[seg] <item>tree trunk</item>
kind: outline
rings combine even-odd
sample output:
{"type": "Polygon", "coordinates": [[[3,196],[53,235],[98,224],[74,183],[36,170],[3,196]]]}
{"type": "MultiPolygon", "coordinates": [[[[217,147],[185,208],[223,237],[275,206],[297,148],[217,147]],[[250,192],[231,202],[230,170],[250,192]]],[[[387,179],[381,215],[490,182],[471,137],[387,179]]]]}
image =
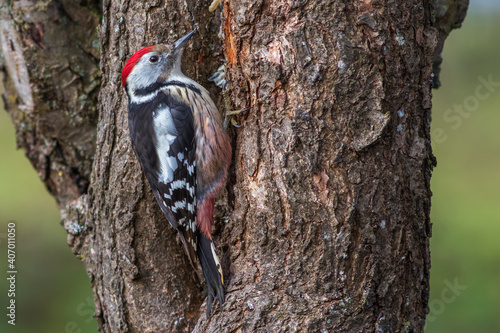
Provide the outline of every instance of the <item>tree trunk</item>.
{"type": "Polygon", "coordinates": [[[71,247],[84,261],[94,289],[97,319],[102,332],[331,332],[338,331],[423,332],[429,294],[430,177],[435,161],[431,151],[429,130],[433,76],[436,84],[439,54],[446,35],[465,18],[466,0],[437,1],[449,10],[434,15],[432,1],[394,2],[267,1],[227,0],[212,14],[207,1],[103,1],[102,6],[90,1],[11,1],[3,7],[0,40],[7,73],[5,103],[17,129],[18,140],[61,208],[71,247]],[[159,210],[133,153],[128,134],[126,96],[120,84],[120,71],[127,58],[142,46],[173,41],[196,26],[200,31],[185,51],[184,72],[208,88],[224,110],[220,90],[206,81],[224,59],[232,109],[250,108],[238,121],[244,126],[230,129],[235,156],[226,192],[218,199],[214,235],[225,275],[227,298],[222,311],[205,319],[202,288],[185,255],[175,233],[159,210]],[[99,31],[100,51],[92,36],[102,15],[99,31]],[[99,57],[102,76],[96,64],[99,57]]]}

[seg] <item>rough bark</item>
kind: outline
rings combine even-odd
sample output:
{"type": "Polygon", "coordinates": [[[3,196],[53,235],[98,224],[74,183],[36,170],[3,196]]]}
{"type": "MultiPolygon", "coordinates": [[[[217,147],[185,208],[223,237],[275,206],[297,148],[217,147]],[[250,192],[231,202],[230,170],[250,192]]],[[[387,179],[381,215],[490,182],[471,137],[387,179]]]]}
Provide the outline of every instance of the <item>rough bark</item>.
{"type": "Polygon", "coordinates": [[[238,135],[235,162],[236,169],[235,208],[229,226],[223,229],[222,239],[228,240],[227,261],[231,275],[227,308],[234,309],[215,321],[198,323],[198,331],[216,332],[221,325],[228,333],[239,328],[245,331],[332,331],[370,332],[423,331],[429,290],[430,174],[434,161],[431,151],[429,132],[431,100],[432,60],[437,41],[437,32],[431,25],[431,3],[424,1],[398,3],[365,1],[349,4],[319,2],[267,2],[226,1],[225,33],[232,36],[232,54],[227,55],[230,79],[237,83],[231,91],[237,105],[251,104],[251,113],[238,135]]]}
{"type": "Polygon", "coordinates": [[[1,44],[8,76],[4,101],[16,125],[18,140],[61,207],[72,250],[84,260],[94,288],[98,323],[103,332],[251,332],[338,331],[423,332],[429,291],[430,175],[435,161],[431,151],[429,131],[433,66],[447,34],[465,16],[466,4],[453,0],[443,4],[452,9],[435,21],[432,1],[392,2],[265,1],[227,0],[213,14],[208,11],[209,1],[102,1],[102,8],[89,1],[12,1],[2,7],[1,44]],[[242,128],[232,129],[234,161],[226,192],[219,200],[214,235],[221,256],[228,296],[222,312],[205,319],[202,288],[173,232],[160,212],[131,149],[127,127],[126,97],[118,79],[125,60],[138,48],[155,43],[170,42],[197,25],[200,31],[186,51],[184,71],[210,89],[223,108],[220,91],[205,81],[225,58],[231,108],[251,108],[240,120],[242,128]],[[94,35],[101,14],[99,33],[102,79],[98,101],[97,92],[101,74],[96,64],[99,54],[94,35]]]}
{"type": "Polygon", "coordinates": [[[96,1],[88,1],[86,6],[80,6],[77,2],[69,0],[53,1],[27,1],[0,1],[0,49],[4,67],[8,75],[5,85],[4,103],[14,122],[18,146],[24,148],[27,156],[62,210],[74,200],[87,191],[95,147],[97,116],[97,101],[101,73],[99,69],[99,43],[97,35],[97,27],[101,10],[96,1]]]}

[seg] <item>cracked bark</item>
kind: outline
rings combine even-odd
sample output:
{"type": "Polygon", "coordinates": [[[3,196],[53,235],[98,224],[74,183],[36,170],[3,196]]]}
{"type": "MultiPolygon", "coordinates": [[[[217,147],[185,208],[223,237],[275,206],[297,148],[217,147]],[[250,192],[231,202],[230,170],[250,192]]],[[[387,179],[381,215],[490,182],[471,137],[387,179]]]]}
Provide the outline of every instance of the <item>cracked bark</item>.
{"type": "Polygon", "coordinates": [[[430,177],[435,160],[431,153],[429,130],[432,81],[437,82],[437,66],[444,39],[465,17],[467,1],[436,1],[436,13],[430,0],[396,3],[390,1],[358,2],[297,1],[283,2],[228,0],[213,13],[208,12],[208,2],[129,1],[8,1],[1,6],[1,43],[6,73],[4,101],[16,127],[18,142],[59,204],[73,252],[83,259],[93,286],[99,324],[103,332],[302,332],[342,331],[423,332],[429,291],[430,177]],[[172,41],[197,25],[199,32],[186,51],[185,72],[211,90],[221,106],[221,92],[206,81],[225,57],[229,93],[233,109],[251,107],[239,120],[244,126],[230,130],[235,151],[227,190],[218,201],[214,237],[220,253],[227,286],[227,300],[222,313],[215,311],[208,320],[204,315],[203,293],[196,274],[192,272],[176,236],[158,209],[131,149],[127,131],[126,97],[120,86],[119,74],[126,59],[141,46],[172,41]]]}

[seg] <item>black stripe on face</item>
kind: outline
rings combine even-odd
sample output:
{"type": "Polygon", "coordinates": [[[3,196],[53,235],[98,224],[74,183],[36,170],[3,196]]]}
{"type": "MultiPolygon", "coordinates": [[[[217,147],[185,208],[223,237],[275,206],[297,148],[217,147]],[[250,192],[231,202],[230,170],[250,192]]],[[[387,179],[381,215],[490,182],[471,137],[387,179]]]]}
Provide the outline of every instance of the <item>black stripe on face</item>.
{"type": "Polygon", "coordinates": [[[135,91],[134,95],[138,97],[141,97],[149,95],[165,87],[170,86],[175,86],[184,88],[192,90],[194,92],[200,96],[201,92],[199,88],[192,84],[185,83],[180,81],[177,81],[173,80],[175,81],[157,82],[145,88],[139,89],[135,91]]]}

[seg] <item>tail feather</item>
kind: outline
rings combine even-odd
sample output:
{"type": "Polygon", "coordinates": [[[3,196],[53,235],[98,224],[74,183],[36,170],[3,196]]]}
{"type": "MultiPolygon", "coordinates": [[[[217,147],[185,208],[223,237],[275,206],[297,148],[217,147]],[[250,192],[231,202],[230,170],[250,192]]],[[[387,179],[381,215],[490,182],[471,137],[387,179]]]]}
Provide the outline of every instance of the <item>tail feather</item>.
{"type": "Polygon", "coordinates": [[[199,258],[206,281],[208,289],[207,304],[207,318],[211,312],[211,306],[214,299],[218,299],[222,312],[222,305],[224,302],[224,292],[222,270],[215,249],[212,239],[206,237],[202,232],[198,231],[197,253],[199,258]]]}

